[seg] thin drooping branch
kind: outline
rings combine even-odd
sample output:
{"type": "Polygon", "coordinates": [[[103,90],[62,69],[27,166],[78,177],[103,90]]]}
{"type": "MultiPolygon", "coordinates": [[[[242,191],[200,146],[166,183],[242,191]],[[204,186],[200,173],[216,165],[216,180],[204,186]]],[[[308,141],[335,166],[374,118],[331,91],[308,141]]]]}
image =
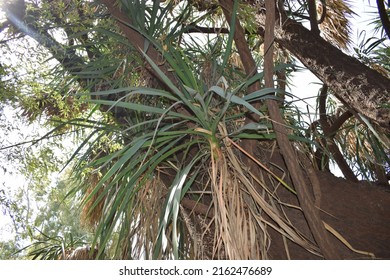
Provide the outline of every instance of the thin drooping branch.
{"type": "Polygon", "coordinates": [[[320,117],[319,122],[321,126],[324,133],[324,139],[322,139],[323,144],[328,146],[328,148],[333,157],[346,179],[354,182],[358,182],[358,180],[354,173],[347,163],[344,157],[337,146],[334,140],[335,130],[333,130],[327,119],[326,106],[327,92],[328,88],[325,84],[321,90],[319,98],[319,112],[320,117]]]}

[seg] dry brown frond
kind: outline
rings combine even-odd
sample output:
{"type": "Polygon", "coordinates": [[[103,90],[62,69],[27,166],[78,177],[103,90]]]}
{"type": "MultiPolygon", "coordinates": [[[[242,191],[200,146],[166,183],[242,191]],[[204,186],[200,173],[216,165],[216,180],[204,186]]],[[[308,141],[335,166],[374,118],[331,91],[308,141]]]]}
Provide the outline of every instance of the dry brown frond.
{"type": "MultiPolygon", "coordinates": [[[[343,0],[332,0],[330,1],[326,1],[326,16],[323,22],[319,26],[322,34],[325,39],[341,49],[347,49],[348,45],[351,42],[350,37],[351,29],[348,17],[355,15],[355,14],[350,7],[349,1],[343,0]]],[[[323,11],[322,1],[318,1],[318,15],[321,15],[323,11]]]]}
{"type": "MultiPolygon", "coordinates": [[[[229,153],[229,160],[239,176],[239,180],[241,183],[241,189],[246,195],[246,204],[251,215],[257,224],[257,232],[262,238],[257,241],[261,248],[261,258],[264,259],[268,258],[268,250],[271,245],[271,240],[269,236],[269,231],[271,228],[280,234],[284,238],[288,239],[313,254],[319,256],[321,255],[318,246],[314,244],[297,229],[291,222],[285,213],[285,209],[299,209],[299,206],[289,204],[282,201],[277,197],[276,192],[277,188],[282,187],[281,182],[283,176],[276,180],[275,174],[263,164],[249,154],[237,144],[228,138],[225,140],[234,145],[227,145],[227,150],[229,153]],[[254,174],[245,171],[244,165],[239,161],[234,151],[231,147],[236,148],[254,161],[269,176],[271,180],[267,180],[268,183],[262,178],[255,177],[254,174]]],[[[286,253],[288,256],[288,247],[286,247],[286,253]]]]}
{"type": "MultiPolygon", "coordinates": [[[[268,251],[271,245],[269,230],[273,229],[283,237],[299,245],[308,251],[316,255],[320,255],[318,247],[300,233],[290,222],[283,209],[291,206],[280,201],[276,196],[273,189],[266,185],[264,180],[255,176],[247,170],[237,156],[237,152],[243,152],[238,150],[231,140],[225,138],[225,148],[213,151],[210,171],[211,185],[213,201],[215,234],[214,241],[213,258],[222,259],[269,259],[268,251]]],[[[219,126],[222,135],[226,135],[226,128],[219,126]]],[[[285,251],[288,252],[288,246],[285,251]]]]}
{"type": "Polygon", "coordinates": [[[250,213],[244,198],[244,194],[241,189],[241,183],[239,177],[234,168],[229,164],[227,156],[220,151],[217,158],[212,157],[210,174],[212,179],[213,201],[215,217],[215,233],[214,254],[216,258],[239,259],[259,259],[264,258],[260,251],[261,243],[257,235],[256,223],[250,213]]]}
{"type": "Polygon", "coordinates": [[[87,186],[86,192],[84,196],[84,204],[81,215],[81,223],[86,226],[90,228],[94,228],[100,221],[102,216],[104,204],[104,198],[100,200],[98,204],[94,205],[100,195],[104,190],[104,188],[100,188],[88,201],[86,201],[89,197],[92,192],[94,191],[96,186],[99,182],[101,176],[97,173],[91,173],[87,178],[85,183],[88,187],[87,186]]]}
{"type": "MultiPolygon", "coordinates": [[[[191,203],[181,203],[179,224],[184,226],[185,230],[181,231],[180,237],[185,245],[182,252],[182,257],[186,259],[270,259],[269,252],[272,243],[270,231],[281,236],[284,241],[286,255],[289,256],[288,240],[300,246],[315,255],[320,255],[318,247],[314,244],[298,230],[288,218],[285,209],[299,209],[299,206],[289,204],[282,201],[276,196],[276,191],[282,184],[270,170],[265,170],[264,177],[271,176],[265,179],[250,173],[238,156],[248,156],[243,149],[227,137],[226,127],[219,125],[219,132],[222,148],[217,145],[211,145],[211,162],[204,164],[205,172],[199,175],[196,188],[187,192],[186,198],[192,198],[191,203]]],[[[125,228],[129,230],[118,243],[121,253],[120,259],[151,259],[154,247],[159,234],[160,218],[165,206],[164,203],[168,190],[159,176],[141,180],[134,194],[133,204],[122,223],[126,223],[125,228]]],[[[172,250],[169,239],[162,249],[159,258],[170,258],[172,250]]],[[[165,236],[172,234],[172,228],[167,227],[165,236]]],[[[261,163],[257,163],[260,167],[264,167],[261,163]]],[[[283,175],[278,179],[283,180],[283,175]]]]}
{"type": "Polygon", "coordinates": [[[370,63],[369,65],[370,67],[378,72],[384,76],[390,79],[390,73],[387,69],[380,65],[376,63],[370,63]]]}
{"type": "Polygon", "coordinates": [[[151,253],[153,252],[153,243],[157,240],[159,229],[159,220],[167,191],[166,187],[157,175],[156,177],[143,181],[141,185],[136,192],[134,200],[135,205],[130,211],[128,218],[129,227],[128,228],[132,230],[128,232],[127,236],[123,241],[121,245],[122,253],[121,259],[152,259],[151,253]]]}

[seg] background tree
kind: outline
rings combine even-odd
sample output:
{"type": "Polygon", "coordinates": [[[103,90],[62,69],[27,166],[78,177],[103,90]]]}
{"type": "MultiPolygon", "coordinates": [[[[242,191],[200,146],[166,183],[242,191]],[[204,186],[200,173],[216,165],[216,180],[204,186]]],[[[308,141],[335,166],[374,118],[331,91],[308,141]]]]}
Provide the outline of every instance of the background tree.
{"type": "MultiPolygon", "coordinates": [[[[233,259],[374,257],[366,248],[355,248],[347,240],[356,240],[353,235],[343,236],[338,232],[344,228],[322,212],[340,216],[344,208],[329,208],[324,202],[332,180],[338,182],[329,174],[329,161],[335,162],[348,180],[344,182],[344,189],[350,188],[357,193],[362,191],[351,186],[362,178],[388,186],[390,111],[388,101],[390,84],[385,62],[377,61],[385,76],[341,51],[348,43],[346,36],[337,37],[330,24],[341,23],[334,28],[346,28],[345,14],[353,13],[345,1],[321,2],[316,15],[311,1],[190,1],[116,1],[104,0],[100,3],[81,1],[6,2],[3,8],[7,17],[1,27],[5,43],[15,42],[14,38],[31,37],[56,60],[48,71],[38,71],[44,78],[30,95],[13,79],[6,80],[6,87],[19,86],[19,104],[23,106],[25,117],[32,120],[44,113],[50,124],[58,124],[44,138],[83,131],[81,144],[69,158],[68,164],[74,161],[72,174],[77,186],[70,192],[75,198],[83,197],[83,217],[94,234],[90,256],[124,259],[141,258],[226,258],[233,259]],[[294,71],[296,58],[325,84],[318,98],[317,119],[303,124],[303,112],[295,107],[286,88],[290,72],[294,71]],[[328,99],[330,93],[343,104],[333,111],[328,99]],[[310,21],[312,30],[304,28],[301,21],[310,21]],[[321,34],[335,45],[322,39],[321,34]]],[[[60,246],[42,247],[38,245],[33,255],[58,258],[61,253],[60,246]]],[[[371,195],[387,196],[377,188],[371,195]]],[[[47,242],[59,242],[54,238],[47,238],[47,242]]],[[[384,222],[383,231],[389,231],[384,222]]],[[[368,236],[358,236],[367,241],[368,236]]]]}

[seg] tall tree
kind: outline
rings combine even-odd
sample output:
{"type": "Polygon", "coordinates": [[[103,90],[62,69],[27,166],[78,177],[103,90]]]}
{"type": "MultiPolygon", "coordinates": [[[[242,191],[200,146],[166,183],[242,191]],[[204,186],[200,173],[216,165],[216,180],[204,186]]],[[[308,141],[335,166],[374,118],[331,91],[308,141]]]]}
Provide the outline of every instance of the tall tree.
{"type": "MultiPolygon", "coordinates": [[[[343,0],[329,5],[324,0],[315,12],[315,1],[119,1],[104,0],[100,3],[85,1],[54,1],[28,2],[22,1],[7,1],[3,7],[7,18],[0,29],[12,37],[29,36],[48,51],[62,70],[55,69],[55,87],[46,95],[35,98],[51,119],[61,118],[61,129],[77,126],[87,128],[89,135],[70,159],[77,159],[74,169],[80,184],[73,193],[84,195],[84,217],[96,235],[90,248],[97,248],[97,258],[211,258],[247,259],[270,258],[319,258],[336,259],[348,256],[373,256],[373,253],[355,249],[322,212],[327,210],[321,202],[332,178],[328,170],[330,159],[337,164],[352,185],[362,176],[388,186],[390,112],[389,103],[390,80],[339,49],[347,44],[345,37],[334,37],[337,47],[320,36],[331,38],[340,32],[325,32],[332,11],[345,23],[345,14],[351,11],[343,0]],[[325,84],[319,98],[318,119],[305,126],[300,123],[303,112],[296,109],[288,102],[285,86],[296,58],[325,84]],[[333,112],[327,103],[331,93],[344,105],[333,112]],[[65,106],[79,113],[89,111],[89,115],[65,114],[65,106]],[[311,30],[306,29],[301,22],[307,20],[311,25],[311,30]],[[340,241],[347,249],[339,249],[340,241]]],[[[25,115],[32,116],[30,107],[25,115]]]]}

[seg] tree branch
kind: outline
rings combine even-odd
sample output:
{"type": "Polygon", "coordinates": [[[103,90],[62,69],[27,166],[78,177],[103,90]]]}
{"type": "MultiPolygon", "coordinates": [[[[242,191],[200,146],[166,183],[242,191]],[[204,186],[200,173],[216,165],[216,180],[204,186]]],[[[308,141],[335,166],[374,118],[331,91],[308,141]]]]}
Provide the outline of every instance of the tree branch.
{"type": "MultiPolygon", "coordinates": [[[[314,74],[325,84],[329,85],[337,98],[345,104],[348,108],[357,112],[376,122],[383,127],[388,130],[390,129],[390,109],[383,106],[388,103],[390,92],[390,80],[372,69],[361,63],[356,59],[345,54],[340,50],[319,36],[314,34],[298,23],[289,18],[279,29],[276,33],[275,41],[279,43],[279,45],[288,50],[296,57],[314,74]]],[[[258,32],[262,37],[265,33],[265,22],[261,17],[258,32]]]]}
{"type": "MultiPolygon", "coordinates": [[[[271,117],[278,144],[281,150],[294,185],[297,191],[298,198],[307,221],[315,239],[325,257],[331,259],[338,259],[339,257],[331,242],[320,218],[319,211],[315,208],[313,200],[306,187],[307,183],[303,175],[302,170],[297,160],[297,157],[288,139],[287,133],[284,121],[281,116],[278,104],[275,100],[267,100],[270,117],[271,117]]],[[[274,87],[273,80],[273,53],[275,14],[275,1],[266,1],[267,18],[265,24],[265,51],[265,78],[266,86],[270,87],[274,87]]],[[[236,20],[234,39],[245,68],[245,71],[248,76],[252,76],[257,69],[257,66],[252,56],[245,38],[245,32],[236,20]]],[[[232,7],[233,7],[232,1],[226,0],[219,0],[227,21],[230,23],[232,7]]],[[[253,153],[255,144],[251,146],[251,152],[253,153]]],[[[259,88],[260,84],[256,83],[259,88]]]]}
{"type": "Polygon", "coordinates": [[[316,1],[314,0],[308,0],[309,20],[310,18],[311,30],[312,32],[318,35],[320,34],[320,31],[318,25],[317,18],[317,14],[316,1]]]}
{"type": "Polygon", "coordinates": [[[377,4],[378,10],[382,24],[383,27],[389,39],[390,39],[390,22],[389,18],[387,14],[386,8],[384,2],[384,0],[376,0],[377,4]]]}
{"type": "Polygon", "coordinates": [[[330,132],[332,135],[337,131],[338,131],[343,124],[350,118],[354,115],[348,110],[343,113],[332,123],[330,128],[330,132]]]}
{"type": "Polygon", "coordinates": [[[226,28],[220,28],[204,27],[192,24],[190,24],[186,26],[185,33],[195,33],[214,34],[228,34],[229,32],[230,31],[226,28]]]}
{"type": "MultiPolygon", "coordinates": [[[[130,43],[134,46],[135,50],[139,52],[146,51],[146,53],[159,67],[170,80],[174,82],[176,81],[176,78],[171,71],[169,71],[164,63],[161,63],[163,59],[160,53],[152,46],[148,47],[148,49],[144,51],[146,38],[145,38],[138,32],[130,27],[132,22],[120,9],[117,5],[117,1],[113,0],[102,0],[110,12],[111,16],[115,18],[121,30],[130,43]]],[[[154,70],[148,67],[148,71],[164,85],[165,84],[154,70]]]]}
{"type": "Polygon", "coordinates": [[[83,59],[77,55],[76,55],[75,51],[59,43],[45,30],[41,30],[31,24],[26,22],[25,18],[27,18],[25,13],[26,9],[22,11],[16,9],[21,5],[21,6],[25,7],[25,4],[24,0],[18,0],[18,6],[5,6],[5,10],[6,16],[9,22],[23,34],[28,35],[36,41],[42,46],[49,50],[53,56],[67,71],[71,72],[76,72],[81,71],[82,67],[85,63],[83,59]]]}

